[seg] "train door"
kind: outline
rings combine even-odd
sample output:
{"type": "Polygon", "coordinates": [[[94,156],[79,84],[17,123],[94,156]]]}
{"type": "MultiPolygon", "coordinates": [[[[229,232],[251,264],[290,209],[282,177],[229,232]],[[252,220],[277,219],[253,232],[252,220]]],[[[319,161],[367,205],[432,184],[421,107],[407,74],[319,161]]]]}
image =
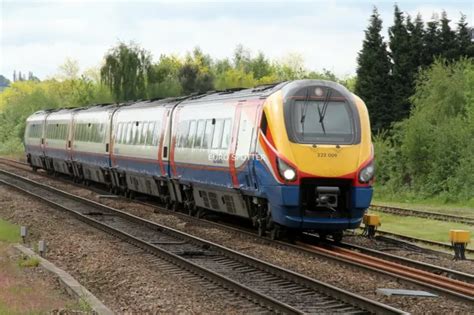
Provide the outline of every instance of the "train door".
{"type": "Polygon", "coordinates": [[[252,150],[255,131],[255,123],[257,111],[257,106],[251,102],[237,103],[235,118],[235,125],[233,129],[231,148],[232,151],[229,160],[231,171],[232,180],[236,189],[240,185],[244,186],[248,189],[256,189],[255,184],[255,178],[253,174],[253,161],[255,157],[252,150]]]}

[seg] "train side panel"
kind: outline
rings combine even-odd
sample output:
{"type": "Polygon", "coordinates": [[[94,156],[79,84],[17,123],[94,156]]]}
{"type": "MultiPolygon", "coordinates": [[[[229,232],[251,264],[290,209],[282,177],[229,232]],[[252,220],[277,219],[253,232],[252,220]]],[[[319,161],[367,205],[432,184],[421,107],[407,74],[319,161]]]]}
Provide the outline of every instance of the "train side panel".
{"type": "Polygon", "coordinates": [[[46,168],[50,171],[54,171],[69,175],[73,175],[71,164],[70,146],[68,144],[69,135],[72,123],[73,112],[70,110],[62,110],[55,112],[53,112],[46,118],[44,147],[46,168]]]}
{"type": "Polygon", "coordinates": [[[110,165],[109,151],[110,137],[108,133],[110,121],[110,111],[114,110],[110,107],[108,108],[93,108],[79,111],[74,114],[72,130],[73,129],[71,154],[74,173],[78,178],[88,181],[92,181],[106,184],[109,183],[107,171],[110,165]]]}
{"type": "Polygon", "coordinates": [[[154,106],[153,102],[146,102],[148,103],[137,104],[127,107],[120,108],[114,115],[113,120],[111,161],[114,180],[114,185],[118,186],[122,189],[156,196],[160,196],[164,195],[163,181],[161,179],[164,166],[158,157],[160,144],[163,140],[162,134],[163,126],[166,122],[167,116],[166,117],[167,109],[163,106],[154,106]]]}

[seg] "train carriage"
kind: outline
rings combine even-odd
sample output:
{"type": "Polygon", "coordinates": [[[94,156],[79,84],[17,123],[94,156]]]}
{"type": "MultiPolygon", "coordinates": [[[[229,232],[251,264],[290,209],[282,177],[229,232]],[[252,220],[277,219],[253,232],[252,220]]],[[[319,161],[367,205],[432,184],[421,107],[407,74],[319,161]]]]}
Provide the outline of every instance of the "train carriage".
{"type": "Polygon", "coordinates": [[[70,139],[71,128],[74,110],[64,109],[62,110],[54,111],[48,114],[45,120],[44,151],[45,159],[45,165],[47,170],[53,171],[73,176],[71,164],[70,139]]]}
{"type": "Polygon", "coordinates": [[[72,166],[74,177],[79,180],[83,180],[87,183],[92,181],[105,184],[110,184],[110,175],[108,171],[110,167],[110,160],[109,153],[111,125],[112,116],[117,106],[115,105],[103,104],[75,111],[73,116],[71,138],[68,142],[68,148],[71,152],[72,166]]]}
{"type": "MultiPolygon", "coordinates": [[[[365,105],[359,98],[337,83],[319,80],[299,80],[247,89],[238,89],[170,99],[137,102],[130,104],[98,106],[73,112],[70,137],[65,146],[71,146],[71,157],[75,177],[107,184],[115,192],[122,192],[129,196],[140,193],[156,196],[168,205],[184,208],[193,214],[205,211],[217,211],[250,219],[259,229],[260,234],[271,232],[272,237],[277,237],[282,230],[287,232],[314,231],[340,240],[343,230],[358,227],[371,200],[374,170],[369,118],[365,105]]],[[[32,167],[40,167],[37,156],[42,154],[41,147],[34,150],[32,144],[41,143],[42,139],[32,137],[36,124],[46,117],[36,114],[28,119],[25,142],[32,167]]],[[[59,111],[54,115],[56,124],[67,120],[70,114],[59,111]]],[[[53,151],[45,151],[47,158],[53,155],[53,151]]],[[[64,164],[54,164],[55,169],[64,164]]],[[[66,144],[61,139],[59,146],[66,144]]]]}
{"type": "Polygon", "coordinates": [[[27,160],[34,170],[39,169],[37,168],[44,169],[46,167],[44,159],[45,155],[43,146],[44,142],[44,134],[45,124],[46,118],[50,111],[40,111],[33,114],[27,118],[26,123],[24,141],[25,151],[27,160]]]}
{"type": "Polygon", "coordinates": [[[251,153],[255,149],[259,109],[263,103],[260,97],[264,89],[253,89],[249,90],[223,92],[192,98],[183,102],[175,109],[173,117],[173,139],[171,145],[171,179],[182,186],[185,202],[187,202],[191,212],[197,208],[223,212],[248,218],[251,217],[249,204],[251,197],[257,190],[252,168],[251,153]],[[243,192],[251,192],[248,196],[243,192]]]}
{"type": "Polygon", "coordinates": [[[163,180],[167,174],[164,167],[160,149],[163,145],[164,134],[166,130],[171,105],[163,101],[144,101],[121,107],[113,114],[113,123],[111,157],[112,184],[115,190],[125,191],[129,195],[133,195],[137,192],[160,197],[165,195],[167,180],[163,180]]]}

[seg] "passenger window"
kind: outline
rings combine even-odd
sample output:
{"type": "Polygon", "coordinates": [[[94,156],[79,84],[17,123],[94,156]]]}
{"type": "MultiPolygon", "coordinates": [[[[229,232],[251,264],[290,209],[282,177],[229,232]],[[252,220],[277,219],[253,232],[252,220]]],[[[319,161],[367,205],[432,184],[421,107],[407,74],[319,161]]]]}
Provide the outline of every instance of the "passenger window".
{"type": "Polygon", "coordinates": [[[129,145],[131,144],[132,130],[132,123],[130,122],[126,124],[127,128],[125,143],[125,144],[129,145]]]}
{"type": "Polygon", "coordinates": [[[149,122],[148,125],[147,135],[146,142],[147,145],[153,145],[154,141],[154,136],[155,138],[154,132],[155,122],[149,122]]]}
{"type": "Polygon", "coordinates": [[[204,120],[199,120],[197,125],[197,129],[196,136],[195,138],[193,147],[195,148],[199,148],[201,147],[204,134],[205,125],[206,121],[204,120]]]}
{"type": "Polygon", "coordinates": [[[185,147],[186,142],[187,138],[189,123],[189,121],[184,121],[180,123],[180,127],[178,130],[178,140],[177,138],[178,147],[185,147]]]}
{"type": "Polygon", "coordinates": [[[197,125],[195,120],[192,120],[190,123],[189,134],[188,132],[186,147],[191,148],[192,148],[193,145],[193,141],[196,133],[196,125],[197,125]]]}
{"type": "Polygon", "coordinates": [[[120,143],[122,128],[122,123],[118,123],[115,135],[115,141],[118,143],[120,143]]]}
{"type": "Polygon", "coordinates": [[[211,148],[214,149],[220,148],[221,144],[223,128],[224,121],[221,119],[217,119],[219,120],[216,120],[214,132],[212,140],[212,144],[211,148]]]}
{"type": "Polygon", "coordinates": [[[128,130],[128,125],[125,123],[121,123],[123,124],[121,138],[121,142],[122,144],[126,144],[126,138],[128,130]]]}
{"type": "Polygon", "coordinates": [[[221,146],[222,149],[227,149],[229,145],[231,136],[231,121],[230,119],[226,119],[224,122],[223,134],[221,146]]]}
{"type": "Polygon", "coordinates": [[[147,141],[148,125],[150,123],[146,122],[143,122],[142,131],[141,143],[142,145],[146,145],[147,141]]]}
{"type": "Polygon", "coordinates": [[[154,123],[154,128],[152,132],[153,134],[153,139],[152,144],[153,146],[157,146],[159,141],[159,139],[161,135],[161,122],[158,121],[154,123]]]}
{"type": "Polygon", "coordinates": [[[206,120],[206,124],[205,129],[204,136],[202,144],[202,148],[209,148],[212,140],[213,130],[214,130],[214,126],[211,119],[207,119],[209,120],[206,120]]]}

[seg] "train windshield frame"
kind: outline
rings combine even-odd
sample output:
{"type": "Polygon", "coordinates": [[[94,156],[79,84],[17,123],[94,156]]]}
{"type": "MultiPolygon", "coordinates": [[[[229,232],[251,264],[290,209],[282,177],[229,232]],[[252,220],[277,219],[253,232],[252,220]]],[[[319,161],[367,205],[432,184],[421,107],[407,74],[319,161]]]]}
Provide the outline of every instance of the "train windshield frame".
{"type": "Polygon", "coordinates": [[[336,86],[333,82],[321,81],[315,85],[297,86],[289,87],[284,93],[284,115],[287,132],[290,141],[295,143],[308,144],[332,144],[337,145],[346,144],[348,145],[360,143],[360,122],[358,112],[352,96],[349,91],[341,90],[340,86],[336,86]]]}
{"type": "Polygon", "coordinates": [[[303,142],[320,143],[345,143],[349,144],[353,142],[354,134],[354,121],[351,109],[346,101],[335,101],[325,102],[322,100],[295,100],[293,105],[292,118],[292,123],[294,130],[295,136],[303,142]]]}

